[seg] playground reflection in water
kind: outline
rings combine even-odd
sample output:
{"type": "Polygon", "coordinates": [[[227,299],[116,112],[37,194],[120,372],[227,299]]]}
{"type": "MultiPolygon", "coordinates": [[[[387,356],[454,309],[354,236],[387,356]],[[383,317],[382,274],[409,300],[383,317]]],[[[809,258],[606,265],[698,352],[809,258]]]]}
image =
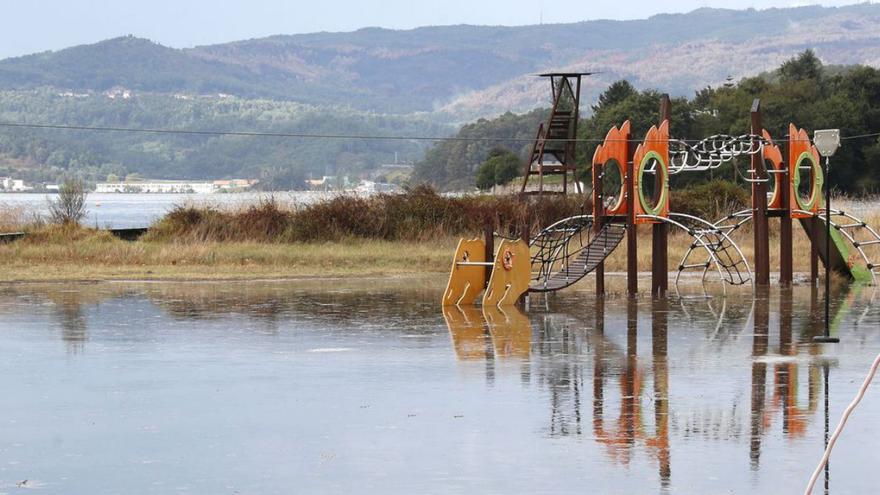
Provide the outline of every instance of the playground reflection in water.
{"type": "MultiPolygon", "coordinates": [[[[826,421],[834,426],[880,344],[880,308],[873,309],[871,289],[853,288],[834,302],[834,330],[843,342],[833,346],[810,342],[822,330],[820,296],[808,289],[711,299],[686,296],[661,299],[594,298],[589,290],[532,298],[528,313],[514,308],[437,308],[438,282],[434,281],[161,284],[53,285],[7,288],[0,295],[0,380],[5,396],[0,414],[0,493],[12,491],[19,482],[53,493],[164,493],[170,490],[199,493],[375,492],[406,493],[514,492],[679,493],[781,493],[804,486],[823,449],[826,421]]],[[[870,392],[835,449],[828,481],[831,493],[872,492],[877,457],[867,447],[879,441],[880,401],[870,392]]]]}

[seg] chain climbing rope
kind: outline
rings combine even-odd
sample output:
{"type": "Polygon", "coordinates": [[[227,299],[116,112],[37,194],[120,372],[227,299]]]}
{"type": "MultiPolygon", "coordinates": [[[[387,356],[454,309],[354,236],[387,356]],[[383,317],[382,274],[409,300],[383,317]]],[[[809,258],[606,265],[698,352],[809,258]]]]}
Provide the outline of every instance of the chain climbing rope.
{"type": "Polygon", "coordinates": [[[720,134],[711,136],[691,145],[683,140],[669,139],[670,155],[669,174],[675,174],[687,171],[703,171],[715,169],[739,156],[749,156],[761,153],[766,145],[771,143],[762,136],[749,134],[737,136],[720,134]]]}

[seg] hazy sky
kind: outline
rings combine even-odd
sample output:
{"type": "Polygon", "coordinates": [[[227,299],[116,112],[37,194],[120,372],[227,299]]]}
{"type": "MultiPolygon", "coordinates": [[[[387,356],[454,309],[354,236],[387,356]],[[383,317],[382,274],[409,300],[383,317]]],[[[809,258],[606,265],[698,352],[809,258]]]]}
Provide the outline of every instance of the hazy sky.
{"type": "MultiPolygon", "coordinates": [[[[4,0],[3,5],[3,22],[0,31],[0,58],[88,43],[127,34],[148,38],[169,46],[184,47],[272,35],[327,31],[349,31],[364,27],[409,28],[428,25],[460,24],[507,25],[537,24],[542,18],[545,23],[568,22],[596,19],[635,19],[665,12],[685,12],[701,7],[753,8],[786,7],[816,3],[816,1],[788,0],[753,1],[745,0],[673,0],[661,2],[654,0],[601,1],[579,0],[336,0],[306,1],[264,0],[153,0],[134,2],[119,0],[4,0]]],[[[854,0],[823,0],[822,5],[849,5],[854,0]]]]}

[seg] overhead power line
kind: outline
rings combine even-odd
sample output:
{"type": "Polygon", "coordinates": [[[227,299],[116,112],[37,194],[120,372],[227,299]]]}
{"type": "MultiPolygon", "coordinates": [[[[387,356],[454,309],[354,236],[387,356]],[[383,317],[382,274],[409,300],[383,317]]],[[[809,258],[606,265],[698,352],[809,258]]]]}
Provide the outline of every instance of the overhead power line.
{"type": "MultiPolygon", "coordinates": [[[[141,133],[220,137],[224,136],[245,137],[286,138],[340,140],[375,140],[398,141],[429,141],[433,142],[446,141],[481,142],[516,142],[529,143],[534,142],[536,138],[498,137],[434,136],[408,136],[365,134],[339,134],[305,133],[246,131],[194,130],[183,129],[139,128],[112,126],[91,126],[79,125],[0,122],[0,127],[13,128],[106,132],[141,133]]],[[[603,143],[606,139],[584,138],[574,139],[553,139],[549,141],[562,142],[603,143]]],[[[841,137],[841,140],[850,140],[880,137],[880,132],[841,137]]],[[[700,139],[676,139],[682,142],[700,142],[700,139]]],[[[629,139],[634,143],[642,143],[641,139],[629,139]]]]}

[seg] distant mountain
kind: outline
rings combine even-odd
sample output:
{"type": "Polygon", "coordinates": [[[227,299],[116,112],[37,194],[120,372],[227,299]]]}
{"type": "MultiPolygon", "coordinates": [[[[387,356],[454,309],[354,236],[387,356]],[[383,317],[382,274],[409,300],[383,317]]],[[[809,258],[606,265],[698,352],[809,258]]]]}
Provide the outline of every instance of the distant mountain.
{"type": "MultiPolygon", "coordinates": [[[[626,78],[638,89],[653,88],[679,96],[693,96],[693,91],[768,71],[809,47],[828,65],[880,65],[880,5],[863,4],[837,8],[811,7],[743,11],[708,9],[631,21],[598,21],[520,27],[446,26],[399,31],[371,28],[349,33],[322,33],[273,37],[179,50],[131,36],[56,51],[0,60],[0,122],[291,133],[421,136],[447,136],[463,123],[477,121],[462,130],[467,135],[532,136],[538,114],[531,111],[549,103],[547,82],[533,75],[548,70],[593,70],[601,73],[585,79],[583,117],[589,117],[591,101],[613,81],[626,78]],[[476,120],[504,115],[490,122],[476,120]]],[[[427,153],[429,141],[402,140],[258,139],[232,136],[212,137],[11,129],[0,130],[0,175],[14,175],[36,181],[76,174],[93,181],[131,173],[163,178],[258,177],[274,184],[294,184],[304,177],[335,173],[367,176],[395,159],[419,163],[417,177],[450,187],[465,187],[489,146],[460,142],[438,147],[427,153]]]]}
{"type": "Polygon", "coordinates": [[[546,103],[546,88],[530,74],[551,69],[592,69],[603,73],[587,82],[586,96],[594,96],[611,81],[625,77],[639,87],[653,87],[682,96],[702,87],[766,71],[806,48],[813,48],[826,64],[880,64],[880,5],[863,4],[836,8],[816,6],[786,9],[748,10],[700,9],[687,14],[659,15],[640,21],[597,21],[521,27],[454,26],[428,27],[402,31],[371,28],[349,33],[322,33],[273,37],[179,50],[131,37],[0,61],[0,89],[23,89],[48,86],[78,91],[104,91],[117,86],[145,92],[201,94],[226,93],[247,98],[283,99],[318,105],[330,104],[383,113],[435,112],[436,117],[458,122],[509,111],[525,111],[546,103]]]}

